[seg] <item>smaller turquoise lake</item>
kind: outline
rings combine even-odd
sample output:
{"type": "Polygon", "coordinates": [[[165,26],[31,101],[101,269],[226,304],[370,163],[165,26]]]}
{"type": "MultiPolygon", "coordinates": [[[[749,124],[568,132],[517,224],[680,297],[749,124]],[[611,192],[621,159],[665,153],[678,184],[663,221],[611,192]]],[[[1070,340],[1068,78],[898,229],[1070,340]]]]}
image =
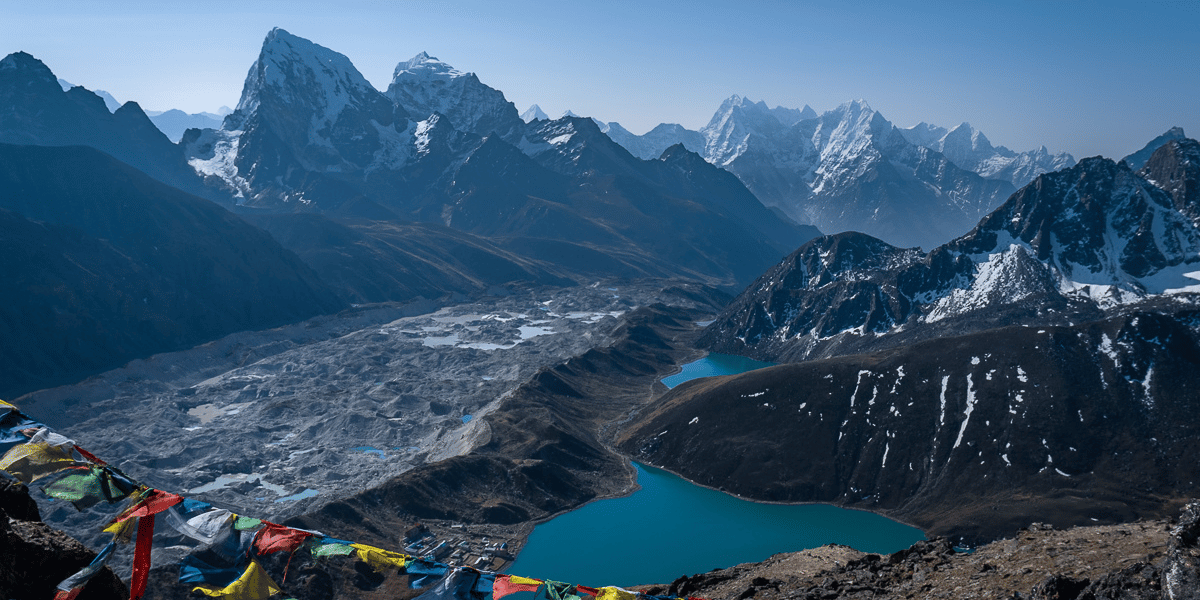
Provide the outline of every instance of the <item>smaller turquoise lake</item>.
{"type": "Polygon", "coordinates": [[[660,381],[668,388],[672,388],[689,380],[698,378],[742,373],[775,365],[772,363],[759,361],[740,356],[719,354],[712,353],[701,359],[682,365],[681,372],[664,378],[660,381]]]}

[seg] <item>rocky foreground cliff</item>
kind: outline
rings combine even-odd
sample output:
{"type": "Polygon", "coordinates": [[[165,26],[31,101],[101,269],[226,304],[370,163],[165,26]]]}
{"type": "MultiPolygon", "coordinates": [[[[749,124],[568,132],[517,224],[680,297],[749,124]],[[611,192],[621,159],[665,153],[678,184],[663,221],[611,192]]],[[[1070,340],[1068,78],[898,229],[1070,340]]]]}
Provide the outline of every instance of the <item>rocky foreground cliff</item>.
{"type": "Polygon", "coordinates": [[[1117,525],[1078,527],[1062,530],[1038,523],[968,553],[956,551],[945,537],[924,541],[890,555],[864,554],[843,546],[826,546],[801,552],[777,555],[765,561],[680,578],[668,586],[648,586],[646,592],[717,599],[758,600],[900,598],[980,598],[1082,600],[1109,598],[1144,599],[1200,597],[1197,563],[1200,528],[1200,503],[1186,505],[1179,519],[1148,521],[1117,525]]]}

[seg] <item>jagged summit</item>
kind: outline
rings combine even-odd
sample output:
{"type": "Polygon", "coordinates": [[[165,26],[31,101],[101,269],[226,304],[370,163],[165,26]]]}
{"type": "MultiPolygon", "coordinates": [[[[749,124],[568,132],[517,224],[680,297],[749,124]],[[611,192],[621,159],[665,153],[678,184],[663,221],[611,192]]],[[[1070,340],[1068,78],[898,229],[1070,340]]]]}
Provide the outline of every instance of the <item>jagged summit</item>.
{"type": "Polygon", "coordinates": [[[57,87],[57,79],[51,70],[42,61],[23,51],[19,51],[9,54],[0,60],[0,76],[7,78],[14,78],[19,77],[31,82],[35,81],[41,84],[53,84],[57,87]]]}
{"type": "Polygon", "coordinates": [[[422,51],[411,59],[398,64],[393,73],[393,81],[403,77],[416,77],[426,80],[437,78],[451,79],[471,74],[461,72],[445,62],[422,51]]]}
{"type": "Polygon", "coordinates": [[[521,120],[527,123],[537,120],[549,120],[549,117],[538,104],[533,104],[524,112],[520,116],[521,120]]]}
{"type": "Polygon", "coordinates": [[[995,254],[1020,246],[1044,263],[1057,281],[1061,294],[1087,297],[1103,306],[1133,301],[1151,294],[1174,293],[1192,288],[1198,282],[1188,275],[1200,262],[1200,231],[1174,207],[1170,196],[1127,167],[1104,157],[1087,158],[1071,169],[1045,174],[1018,192],[967,235],[950,246],[967,254],[995,254]]]}
{"type": "Polygon", "coordinates": [[[482,83],[474,73],[461,71],[425,52],[421,52],[411,59],[398,64],[385,95],[419,121],[434,113],[439,113],[448,119],[455,128],[484,137],[496,132],[506,139],[513,139],[522,122],[516,109],[501,92],[482,83]]]}
{"type": "Polygon", "coordinates": [[[307,105],[307,109],[314,111],[315,126],[329,126],[346,105],[371,103],[371,99],[377,92],[346,56],[279,28],[274,28],[266,36],[259,56],[248,73],[240,101],[234,113],[244,117],[256,110],[265,97],[269,96],[273,102],[283,106],[307,105]]]}
{"type": "Polygon", "coordinates": [[[922,122],[910,128],[898,130],[910,143],[942,153],[958,167],[972,171],[986,178],[1010,181],[1016,188],[1025,185],[1041,174],[1071,167],[1076,163],[1074,157],[1066,153],[1050,153],[1043,145],[1037,149],[1018,153],[1003,146],[994,146],[983,133],[965,121],[953,129],[947,129],[922,122]]]}
{"type": "Polygon", "coordinates": [[[1121,159],[1128,164],[1132,170],[1138,170],[1145,166],[1147,162],[1156,150],[1174,140],[1184,139],[1186,136],[1184,131],[1181,127],[1175,126],[1152,140],[1140,150],[1121,159]]]}

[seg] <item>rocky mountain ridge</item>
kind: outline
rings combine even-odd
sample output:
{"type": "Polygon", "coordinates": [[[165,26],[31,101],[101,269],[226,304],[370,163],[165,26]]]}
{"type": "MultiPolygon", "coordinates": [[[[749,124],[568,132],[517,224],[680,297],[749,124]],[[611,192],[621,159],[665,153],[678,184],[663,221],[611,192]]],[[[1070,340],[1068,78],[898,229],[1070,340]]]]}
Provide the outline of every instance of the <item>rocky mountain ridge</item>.
{"type": "Polygon", "coordinates": [[[102,97],[78,85],[64,91],[57,78],[45,64],[25,52],[15,52],[0,60],[0,143],[19,145],[64,146],[90,146],[108,154],[173,187],[221,203],[229,203],[229,195],[205,185],[189,165],[182,150],[168,139],[150,120],[137,103],[127,102],[111,113],[102,97]]]}
{"type": "Polygon", "coordinates": [[[869,353],[795,363],[680,385],[630,423],[619,446],[637,459],[675,472],[688,479],[754,500],[788,502],[828,502],[882,512],[933,534],[967,538],[972,544],[988,541],[1040,518],[1060,524],[1115,523],[1167,515],[1181,498],[1198,495],[1197,480],[1189,475],[1187,459],[1198,436],[1186,416],[1194,407],[1193,393],[1200,385],[1194,374],[1200,355],[1195,309],[1169,314],[1143,312],[1070,326],[998,328],[959,337],[942,337],[869,353]]]}
{"type": "MultiPolygon", "coordinates": [[[[702,342],[713,350],[750,355],[765,360],[799,360],[897,345],[909,341],[1012,324],[1067,324],[1129,309],[1140,303],[1188,303],[1198,289],[1193,275],[1200,260],[1200,232],[1190,217],[1198,199],[1185,183],[1170,184],[1174,197],[1123,163],[1095,157],[1064,171],[1042,175],[985,218],[971,232],[928,253],[896,248],[862,234],[828,236],[811,241],[751,285],[707,331],[702,342]]],[[[1163,169],[1163,181],[1190,182],[1186,154],[1196,151],[1194,143],[1163,146],[1154,164],[1178,166],[1163,169]]]]}

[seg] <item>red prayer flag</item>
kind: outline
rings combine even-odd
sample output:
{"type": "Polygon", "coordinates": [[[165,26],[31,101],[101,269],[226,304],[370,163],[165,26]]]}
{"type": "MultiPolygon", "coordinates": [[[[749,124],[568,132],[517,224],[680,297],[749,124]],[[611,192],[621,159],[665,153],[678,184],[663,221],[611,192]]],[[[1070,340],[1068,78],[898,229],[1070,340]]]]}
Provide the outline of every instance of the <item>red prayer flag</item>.
{"type": "Polygon", "coordinates": [[[256,533],[253,546],[259,554],[269,554],[281,551],[293,552],[313,533],[293,529],[288,527],[272,523],[264,522],[265,526],[256,533]]]}
{"type": "Polygon", "coordinates": [[[133,517],[142,517],[154,515],[182,502],[183,497],[159,490],[150,490],[139,502],[116,518],[113,522],[121,522],[133,517]]]}
{"type": "Polygon", "coordinates": [[[140,517],[137,526],[137,534],[130,586],[131,600],[140,600],[144,594],[150,569],[151,550],[154,528],[154,515],[150,514],[140,517]]]}
{"type": "Polygon", "coordinates": [[[493,600],[498,600],[507,595],[517,592],[534,592],[538,589],[540,582],[534,583],[537,580],[521,577],[517,577],[517,582],[512,582],[513,576],[506,574],[496,577],[493,586],[493,600]]]}

